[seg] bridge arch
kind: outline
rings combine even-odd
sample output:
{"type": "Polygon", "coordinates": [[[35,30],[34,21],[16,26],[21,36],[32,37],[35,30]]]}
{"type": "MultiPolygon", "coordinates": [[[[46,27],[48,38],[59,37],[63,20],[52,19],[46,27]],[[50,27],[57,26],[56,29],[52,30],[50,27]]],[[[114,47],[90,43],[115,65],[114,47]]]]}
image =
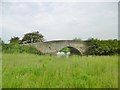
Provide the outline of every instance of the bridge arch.
{"type": "Polygon", "coordinates": [[[84,55],[85,51],[86,51],[87,43],[83,41],[68,40],[56,40],[58,41],[54,41],[40,42],[28,44],[29,45],[36,48],[36,49],[40,51],[44,54],[46,54],[50,53],[51,54],[52,52],[53,55],[57,53],[60,49],[67,47],[71,48],[72,49],[74,50],[70,52],[77,53],[81,54],[79,55],[84,55]]]}
{"type": "Polygon", "coordinates": [[[62,49],[69,48],[70,53],[73,55],[82,55],[81,51],[74,47],[70,46],[66,46],[59,49],[60,52],[62,49]]]}

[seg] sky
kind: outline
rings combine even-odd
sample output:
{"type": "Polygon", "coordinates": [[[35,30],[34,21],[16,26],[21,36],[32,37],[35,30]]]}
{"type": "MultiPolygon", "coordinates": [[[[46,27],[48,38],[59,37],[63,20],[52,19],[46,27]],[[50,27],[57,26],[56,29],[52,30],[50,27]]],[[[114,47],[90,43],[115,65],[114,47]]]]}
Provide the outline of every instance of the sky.
{"type": "Polygon", "coordinates": [[[47,41],[54,40],[70,40],[76,38],[76,37],[85,40],[89,38],[108,39],[118,39],[118,3],[116,2],[6,2],[8,1],[0,3],[1,5],[2,3],[2,21],[0,17],[0,23],[3,23],[0,27],[2,30],[2,40],[6,42],[8,42],[9,41],[11,37],[17,36],[21,38],[23,37],[25,33],[33,32],[34,31],[38,31],[46,37],[44,37],[47,41]]]}

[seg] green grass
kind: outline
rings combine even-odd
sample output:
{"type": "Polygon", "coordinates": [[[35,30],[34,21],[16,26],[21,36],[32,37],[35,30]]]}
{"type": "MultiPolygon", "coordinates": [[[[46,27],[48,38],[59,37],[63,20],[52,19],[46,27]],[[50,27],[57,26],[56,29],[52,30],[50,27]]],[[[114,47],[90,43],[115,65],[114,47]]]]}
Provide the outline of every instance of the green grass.
{"type": "Polygon", "coordinates": [[[0,43],[0,88],[2,88],[2,47],[0,43]]]}
{"type": "Polygon", "coordinates": [[[82,57],[76,56],[72,56],[69,58],[68,59],[64,57],[59,57],[51,56],[53,57],[47,56],[42,56],[30,54],[7,54],[3,53],[2,70],[2,87],[5,88],[117,88],[118,86],[118,56],[98,56],[88,57],[84,56],[82,57]]]}

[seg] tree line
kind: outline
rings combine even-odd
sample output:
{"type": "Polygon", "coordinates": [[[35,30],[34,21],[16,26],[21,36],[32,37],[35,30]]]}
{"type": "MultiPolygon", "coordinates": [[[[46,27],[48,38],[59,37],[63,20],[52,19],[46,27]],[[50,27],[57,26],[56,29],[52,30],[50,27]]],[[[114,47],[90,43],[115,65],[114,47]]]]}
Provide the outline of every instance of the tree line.
{"type": "Polygon", "coordinates": [[[24,34],[23,39],[22,37],[21,41],[19,37],[11,37],[10,42],[9,44],[5,44],[3,40],[0,38],[0,46],[2,45],[2,49],[0,48],[0,52],[1,51],[4,53],[28,53],[41,55],[42,53],[38,50],[35,48],[30,46],[24,45],[22,44],[32,43],[39,42],[43,42],[44,40],[43,36],[44,37],[41,33],[40,34],[37,30],[36,32],[33,32],[24,34]]]}
{"type": "Polygon", "coordinates": [[[15,43],[18,44],[16,43],[21,44],[32,43],[39,42],[43,42],[44,40],[44,36],[40,33],[37,31],[36,32],[26,33],[23,37],[21,41],[19,37],[11,37],[10,42],[11,43],[15,43]]]}
{"type": "Polygon", "coordinates": [[[120,46],[120,40],[115,39],[113,40],[100,40],[92,38],[88,40],[87,41],[89,45],[89,46],[86,51],[86,55],[109,55],[120,54],[120,49],[119,44],[120,46]]]}
{"type": "MultiPolygon", "coordinates": [[[[86,43],[87,41],[88,46],[84,54],[87,55],[109,55],[120,54],[120,46],[119,48],[120,44],[120,40],[115,39],[113,40],[101,40],[93,38],[91,38],[85,41],[86,43]]],[[[13,49],[15,45],[15,49],[13,50],[18,50],[20,52],[25,52],[23,51],[28,52],[26,51],[30,52],[35,53],[33,52],[41,54],[41,52],[37,52],[37,50],[33,49],[34,50],[30,51],[30,48],[24,47],[22,50],[22,47],[24,46],[22,44],[33,43],[40,42],[44,42],[45,40],[43,35],[37,31],[35,32],[33,32],[24,34],[23,39],[22,37],[21,41],[19,37],[12,37],[10,40],[10,45],[8,44],[9,45],[4,44],[4,41],[2,41],[1,37],[0,39],[0,43],[2,43],[3,44],[2,48],[3,46],[3,52],[5,49],[5,52],[10,52],[8,51],[9,49],[11,53],[12,47],[13,49]],[[20,46],[21,44],[22,45],[22,46],[20,46]]],[[[79,38],[74,38],[73,40],[81,41],[81,39],[79,38]]],[[[64,49],[63,51],[67,51],[66,50],[68,51],[68,49],[64,49]]]]}

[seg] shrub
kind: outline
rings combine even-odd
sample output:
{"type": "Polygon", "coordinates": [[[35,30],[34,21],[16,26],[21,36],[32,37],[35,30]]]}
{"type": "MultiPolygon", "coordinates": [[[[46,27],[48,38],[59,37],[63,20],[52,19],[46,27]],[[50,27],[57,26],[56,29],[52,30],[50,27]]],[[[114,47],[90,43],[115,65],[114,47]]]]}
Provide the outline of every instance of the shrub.
{"type": "Polygon", "coordinates": [[[32,47],[19,44],[5,44],[3,45],[2,46],[2,52],[7,53],[28,53],[37,54],[41,55],[42,53],[35,48],[32,47]]]}
{"type": "Polygon", "coordinates": [[[89,41],[90,45],[89,47],[86,51],[86,54],[89,55],[107,55],[120,54],[120,49],[119,45],[118,45],[120,41],[115,39],[116,40],[102,40],[92,39],[89,41]]]}

